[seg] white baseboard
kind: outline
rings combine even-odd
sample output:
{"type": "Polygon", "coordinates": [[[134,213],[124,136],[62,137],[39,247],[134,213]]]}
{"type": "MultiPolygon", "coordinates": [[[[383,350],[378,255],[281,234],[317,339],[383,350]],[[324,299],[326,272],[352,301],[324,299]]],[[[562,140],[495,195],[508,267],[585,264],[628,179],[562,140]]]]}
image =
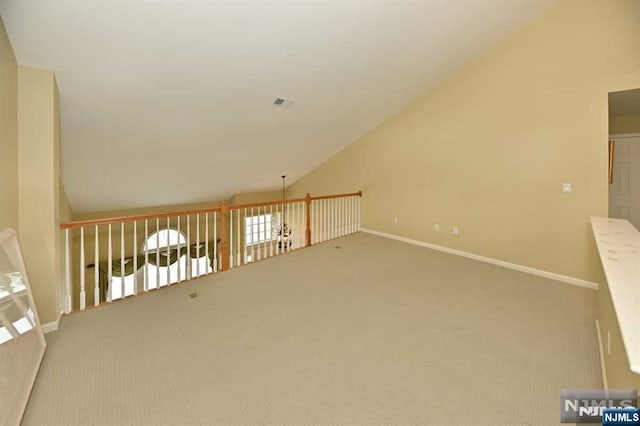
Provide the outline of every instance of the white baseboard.
{"type": "Polygon", "coordinates": [[[58,330],[59,326],[60,319],[60,315],[58,315],[57,319],[54,321],[44,324],[42,324],[42,329],[44,334],[50,333],[58,330]]]}
{"type": "Polygon", "coordinates": [[[598,290],[598,284],[584,280],[551,272],[533,268],[479,255],[434,244],[373,230],[365,228],[360,228],[360,231],[371,234],[415,245],[452,254],[491,264],[551,279],[558,281],[591,289],[598,290]]]}
{"type": "Polygon", "coordinates": [[[608,384],[606,371],[606,367],[604,359],[604,348],[602,340],[601,328],[598,319],[595,320],[599,350],[599,354],[601,371],[602,377],[603,387],[605,391],[608,391],[608,384]]]}

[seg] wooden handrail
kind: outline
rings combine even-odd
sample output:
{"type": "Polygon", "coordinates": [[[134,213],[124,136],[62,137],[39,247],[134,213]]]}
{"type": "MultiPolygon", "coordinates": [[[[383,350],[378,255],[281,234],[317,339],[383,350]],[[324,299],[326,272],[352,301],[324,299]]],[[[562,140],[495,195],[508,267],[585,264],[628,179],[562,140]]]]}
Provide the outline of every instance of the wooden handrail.
{"type": "MultiPolygon", "coordinates": [[[[161,213],[136,215],[108,218],[90,220],[74,221],[58,225],[62,229],[70,229],[84,226],[103,225],[111,223],[124,223],[142,220],[167,218],[169,217],[200,214],[204,213],[221,212],[222,202],[220,206],[196,209],[174,211],[161,213]]],[[[282,200],[231,205],[225,205],[227,210],[232,210],[262,206],[279,205],[292,203],[326,199],[339,198],[354,196],[362,196],[362,191],[357,192],[312,197],[308,193],[306,197],[282,200]]]]}
{"type": "Polygon", "coordinates": [[[85,226],[110,224],[117,223],[153,219],[158,219],[177,216],[191,215],[214,212],[220,212],[220,206],[215,207],[186,210],[181,210],[169,212],[140,215],[125,216],[90,220],[74,221],[62,224],[60,224],[60,229],[67,229],[85,226]]]}
{"type": "Polygon", "coordinates": [[[310,197],[311,200],[319,200],[324,199],[339,198],[355,196],[362,196],[362,191],[358,191],[358,192],[333,195],[318,196],[314,197],[310,197]]]}

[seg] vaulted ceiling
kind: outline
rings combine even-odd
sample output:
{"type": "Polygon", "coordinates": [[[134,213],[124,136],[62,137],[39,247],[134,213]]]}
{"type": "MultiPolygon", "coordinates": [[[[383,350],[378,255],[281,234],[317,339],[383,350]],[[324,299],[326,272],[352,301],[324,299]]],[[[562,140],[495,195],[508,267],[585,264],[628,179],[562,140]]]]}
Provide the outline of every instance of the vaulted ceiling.
{"type": "Polygon", "coordinates": [[[238,192],[278,189],[282,173],[292,183],[383,121],[549,5],[553,0],[392,0],[300,1],[249,0],[242,1],[162,0],[2,0],[0,8],[18,63],[55,71],[61,98],[62,142],[62,178],[74,212],[83,212],[217,200],[238,192]],[[272,104],[277,97],[295,101],[289,108],[276,108],[272,104]]]}

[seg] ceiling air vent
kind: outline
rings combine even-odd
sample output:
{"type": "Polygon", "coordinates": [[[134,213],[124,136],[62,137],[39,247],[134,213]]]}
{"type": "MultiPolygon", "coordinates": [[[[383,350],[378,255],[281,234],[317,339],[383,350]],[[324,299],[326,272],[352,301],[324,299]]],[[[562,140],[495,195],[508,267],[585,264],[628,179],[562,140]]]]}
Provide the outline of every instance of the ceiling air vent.
{"type": "Polygon", "coordinates": [[[280,108],[289,108],[294,102],[294,101],[282,98],[276,98],[273,102],[273,106],[280,108]]]}

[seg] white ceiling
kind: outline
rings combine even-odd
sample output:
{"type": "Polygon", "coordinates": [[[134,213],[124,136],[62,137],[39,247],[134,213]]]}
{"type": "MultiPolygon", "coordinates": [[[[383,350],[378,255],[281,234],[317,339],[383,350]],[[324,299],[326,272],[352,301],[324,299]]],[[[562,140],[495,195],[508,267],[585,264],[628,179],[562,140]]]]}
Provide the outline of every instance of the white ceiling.
{"type": "Polygon", "coordinates": [[[609,93],[609,115],[612,116],[629,115],[640,114],[640,89],[632,89],[634,90],[629,90],[609,93]]]}
{"type": "Polygon", "coordinates": [[[540,11],[554,0],[292,1],[255,0],[239,1],[172,0],[1,0],[0,10],[19,64],[48,68],[56,73],[61,99],[62,135],[62,177],[74,212],[83,212],[215,200],[240,192],[278,189],[282,173],[290,184],[367,132],[540,11]],[[289,109],[273,108],[272,103],[277,96],[296,101],[289,109]]]}

